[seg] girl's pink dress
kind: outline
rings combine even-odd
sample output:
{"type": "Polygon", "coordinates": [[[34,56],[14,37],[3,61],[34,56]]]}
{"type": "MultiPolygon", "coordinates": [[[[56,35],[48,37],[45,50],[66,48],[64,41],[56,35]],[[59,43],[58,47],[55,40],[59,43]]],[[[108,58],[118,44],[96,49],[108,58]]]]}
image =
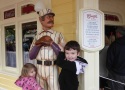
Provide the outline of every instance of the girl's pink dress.
{"type": "Polygon", "coordinates": [[[35,78],[33,77],[22,77],[24,78],[17,79],[15,83],[17,86],[22,87],[22,90],[38,90],[39,87],[41,89],[39,90],[43,90],[38,83],[37,83],[35,78]]]}

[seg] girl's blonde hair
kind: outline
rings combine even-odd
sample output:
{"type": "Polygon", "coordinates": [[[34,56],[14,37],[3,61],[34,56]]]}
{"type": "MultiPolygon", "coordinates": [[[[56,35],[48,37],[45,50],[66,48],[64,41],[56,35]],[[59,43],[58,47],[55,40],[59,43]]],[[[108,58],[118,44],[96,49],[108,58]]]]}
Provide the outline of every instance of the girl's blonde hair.
{"type": "Polygon", "coordinates": [[[37,70],[36,66],[30,63],[26,63],[23,67],[21,72],[21,76],[19,78],[23,77],[27,77],[28,75],[29,70],[34,69],[36,72],[37,75],[37,70]]]}

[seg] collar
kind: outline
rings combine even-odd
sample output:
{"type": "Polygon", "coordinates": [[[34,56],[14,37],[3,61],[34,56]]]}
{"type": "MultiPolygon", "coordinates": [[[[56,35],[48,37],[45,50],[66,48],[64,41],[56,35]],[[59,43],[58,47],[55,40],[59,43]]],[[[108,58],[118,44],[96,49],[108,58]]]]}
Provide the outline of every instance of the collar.
{"type": "Polygon", "coordinates": [[[44,32],[48,32],[52,34],[53,34],[54,31],[50,29],[50,30],[45,31],[43,30],[40,34],[44,32]]]}

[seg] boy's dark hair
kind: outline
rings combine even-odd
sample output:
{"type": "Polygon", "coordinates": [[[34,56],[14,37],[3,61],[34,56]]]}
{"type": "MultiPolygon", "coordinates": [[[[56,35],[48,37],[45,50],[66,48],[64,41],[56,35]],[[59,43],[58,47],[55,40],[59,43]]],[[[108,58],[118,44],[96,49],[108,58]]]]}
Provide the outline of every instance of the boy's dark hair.
{"type": "Polygon", "coordinates": [[[78,42],[76,41],[72,41],[74,40],[67,42],[64,48],[64,52],[66,50],[74,49],[72,50],[78,50],[76,51],[80,52],[80,46],[78,42]]]}

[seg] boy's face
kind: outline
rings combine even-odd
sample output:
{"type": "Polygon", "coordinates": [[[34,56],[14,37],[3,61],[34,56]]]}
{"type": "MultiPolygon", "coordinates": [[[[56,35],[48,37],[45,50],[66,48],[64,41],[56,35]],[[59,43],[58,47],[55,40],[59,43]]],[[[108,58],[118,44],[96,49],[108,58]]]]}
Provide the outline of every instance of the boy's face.
{"type": "Polygon", "coordinates": [[[79,52],[77,50],[71,49],[69,50],[65,50],[65,56],[67,60],[71,61],[75,61],[77,58],[78,55],[79,57],[79,52]]]}

